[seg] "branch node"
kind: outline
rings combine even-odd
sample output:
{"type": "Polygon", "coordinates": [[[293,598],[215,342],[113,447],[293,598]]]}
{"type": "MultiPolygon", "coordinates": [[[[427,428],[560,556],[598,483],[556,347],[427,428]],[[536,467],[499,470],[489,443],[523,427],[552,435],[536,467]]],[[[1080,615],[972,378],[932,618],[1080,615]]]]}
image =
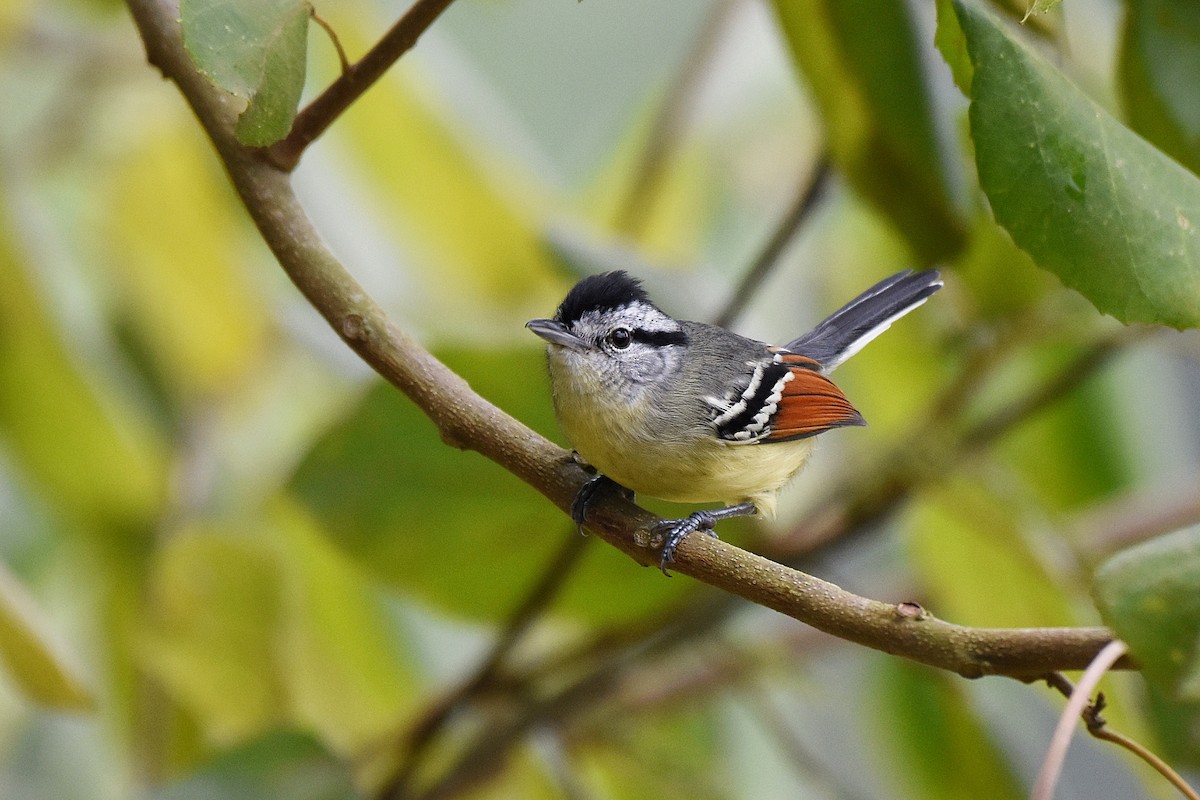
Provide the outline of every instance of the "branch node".
{"type": "Polygon", "coordinates": [[[449,427],[439,425],[439,439],[446,445],[461,451],[474,450],[478,448],[471,443],[469,438],[464,439],[454,430],[449,427]]]}
{"type": "Polygon", "coordinates": [[[358,342],[367,341],[370,337],[370,330],[363,316],[358,313],[353,312],[345,315],[341,322],[341,331],[343,338],[350,342],[358,342]]]}
{"type": "Polygon", "coordinates": [[[959,675],[964,678],[973,680],[981,678],[989,675],[996,674],[994,667],[985,661],[973,661],[963,665],[958,671],[959,675]]]}
{"type": "Polygon", "coordinates": [[[1091,735],[1096,736],[1103,730],[1107,722],[1101,714],[1107,706],[1107,702],[1104,693],[1099,691],[1094,702],[1085,708],[1082,714],[1087,729],[1091,735]]]}
{"type": "Polygon", "coordinates": [[[925,609],[918,603],[910,601],[906,601],[897,604],[895,608],[895,612],[898,619],[920,621],[926,619],[928,615],[925,609]]]}

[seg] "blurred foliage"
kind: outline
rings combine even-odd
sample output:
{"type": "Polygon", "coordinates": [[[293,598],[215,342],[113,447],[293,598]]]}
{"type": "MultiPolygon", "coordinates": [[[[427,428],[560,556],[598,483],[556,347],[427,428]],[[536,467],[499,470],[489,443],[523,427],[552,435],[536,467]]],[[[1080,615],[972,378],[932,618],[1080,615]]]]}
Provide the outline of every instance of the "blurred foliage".
{"type": "Polygon", "coordinates": [[[880,728],[886,751],[892,751],[894,763],[904,766],[894,771],[898,782],[896,796],[951,800],[966,797],[994,800],[1022,798],[1025,794],[1013,769],[970,708],[960,683],[950,677],[906,662],[892,661],[881,667],[877,686],[880,717],[887,722],[880,728]]]}
{"type": "Polygon", "coordinates": [[[893,221],[923,264],[956,255],[961,245],[961,224],[951,206],[945,180],[943,161],[939,156],[927,83],[922,73],[911,8],[903,3],[859,0],[798,3],[781,0],[775,4],[787,42],[828,128],[830,154],[855,188],[893,221]]]}
{"type": "Polygon", "coordinates": [[[1134,0],[1128,4],[1128,19],[1123,32],[1118,76],[1131,127],[1176,160],[1194,172],[1200,167],[1200,89],[1194,81],[1193,65],[1200,56],[1200,6],[1185,0],[1134,0]]]}
{"type": "MultiPolygon", "coordinates": [[[[1060,699],[1035,687],[963,681],[807,634],[797,625],[716,597],[683,576],[668,580],[594,540],[568,550],[573,526],[530,488],[477,454],[448,447],[418,410],[359,364],[272,264],[178,93],[149,68],[128,20],[110,0],[0,3],[0,576],[0,797],[363,798],[406,763],[411,786],[433,786],[448,768],[479,772],[456,793],[481,797],[856,797],[869,785],[897,798],[1021,797],[1046,747],[1060,699]],[[754,684],[775,713],[747,713],[744,687],[754,684]],[[438,705],[473,675],[467,703],[438,705]],[[480,673],[495,641],[512,645],[480,673]]],[[[1194,334],[1159,333],[1035,407],[995,441],[971,442],[972,427],[1020,406],[1118,328],[1059,280],[1117,319],[1194,326],[1200,295],[1200,109],[1196,5],[1185,0],[1068,0],[1061,4],[1012,2],[854,2],[461,3],[307,152],[294,180],[319,229],[371,294],[485,397],[541,433],[557,439],[540,347],[521,325],[550,312],[578,271],[634,265],[667,312],[714,317],[823,153],[836,174],[741,317],[749,335],[787,339],[890,270],[942,264],[947,289],[840,370],[838,380],[872,426],[825,436],[810,470],[786,494],[776,527],[722,527],[722,535],[755,548],[884,476],[912,483],[907,510],[862,529],[811,568],[869,597],[918,600],[940,618],[975,626],[1096,625],[1102,612],[1147,666],[1144,696],[1120,681],[1114,712],[1180,764],[1199,764],[1195,525],[1110,560],[1090,601],[1089,542],[1123,540],[1097,506],[1200,473],[1200,348],[1194,334]],[[674,130],[644,197],[630,197],[652,130],[674,130]],[[614,223],[628,206],[645,209],[635,225],[614,223]],[[671,105],[683,110],[675,125],[656,124],[671,105]],[[1104,80],[1120,90],[1121,110],[1111,109],[1104,80]]],[[[310,99],[339,73],[332,49],[301,3],[186,3],[181,10],[193,57],[246,113],[243,140],[263,144],[285,133],[302,91],[310,99]]],[[[1063,784],[1106,787],[1112,798],[1161,791],[1149,771],[1102,747],[1072,749],[1063,784]]],[[[354,0],[320,9],[354,59],[394,22],[394,4],[354,0]]]]}

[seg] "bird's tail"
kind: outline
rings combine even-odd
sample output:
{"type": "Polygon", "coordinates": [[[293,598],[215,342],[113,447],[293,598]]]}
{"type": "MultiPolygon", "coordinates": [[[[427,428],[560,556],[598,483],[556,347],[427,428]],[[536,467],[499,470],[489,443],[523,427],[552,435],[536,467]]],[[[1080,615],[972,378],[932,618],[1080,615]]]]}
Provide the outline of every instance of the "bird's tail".
{"type": "Polygon", "coordinates": [[[825,319],[812,331],[785,345],[786,349],[818,361],[825,372],[832,370],[889,327],[893,322],[922,304],[944,285],[937,270],[917,272],[907,270],[883,280],[870,288],[825,319]]]}

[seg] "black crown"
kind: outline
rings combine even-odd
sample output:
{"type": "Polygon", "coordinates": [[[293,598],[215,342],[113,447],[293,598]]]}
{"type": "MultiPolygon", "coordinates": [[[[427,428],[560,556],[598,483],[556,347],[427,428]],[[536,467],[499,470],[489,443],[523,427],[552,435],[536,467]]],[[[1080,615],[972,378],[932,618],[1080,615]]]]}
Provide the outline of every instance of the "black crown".
{"type": "Polygon", "coordinates": [[[589,311],[603,312],[617,309],[636,303],[652,304],[640,281],[622,270],[618,270],[587,277],[578,282],[568,293],[556,312],[555,319],[567,326],[578,320],[589,311]]]}

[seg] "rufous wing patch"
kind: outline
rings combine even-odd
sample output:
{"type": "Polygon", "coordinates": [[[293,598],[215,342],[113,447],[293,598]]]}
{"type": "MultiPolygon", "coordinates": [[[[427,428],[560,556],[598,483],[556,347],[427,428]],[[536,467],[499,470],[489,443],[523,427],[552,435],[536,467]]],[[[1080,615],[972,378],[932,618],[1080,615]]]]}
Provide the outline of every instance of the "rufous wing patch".
{"type": "Polygon", "coordinates": [[[771,432],[763,441],[776,442],[812,436],[836,427],[866,425],[865,421],[837,386],[825,375],[813,368],[817,364],[809,359],[793,356],[783,360],[790,366],[791,379],[784,385],[779,407],[771,422],[771,432]]]}

